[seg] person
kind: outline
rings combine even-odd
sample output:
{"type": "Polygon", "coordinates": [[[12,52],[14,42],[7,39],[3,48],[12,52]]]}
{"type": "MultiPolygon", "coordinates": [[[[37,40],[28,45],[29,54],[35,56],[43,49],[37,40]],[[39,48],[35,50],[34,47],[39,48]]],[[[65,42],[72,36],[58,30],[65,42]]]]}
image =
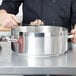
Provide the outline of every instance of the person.
{"type": "Polygon", "coordinates": [[[16,17],[15,15],[18,13],[18,10],[21,3],[23,3],[23,23],[28,24],[33,21],[37,19],[39,19],[43,21],[45,21],[43,22],[47,25],[53,25],[57,26],[61,25],[60,26],[68,28],[69,31],[70,29],[72,34],[74,35],[74,36],[72,40],[75,44],[76,42],[76,7],[75,9],[76,5],[76,0],[68,0],[70,1],[66,0],[3,0],[2,3],[2,5],[0,7],[0,25],[3,25],[7,28],[13,28],[17,27],[20,22],[19,21],[16,17]],[[71,29],[72,25],[74,28],[71,30],[71,29]]]}
{"type": "Polygon", "coordinates": [[[50,25],[54,26],[53,25],[57,26],[61,25],[60,26],[68,28],[69,31],[70,29],[70,31],[74,36],[72,39],[73,42],[76,43],[76,0],[68,0],[70,1],[66,0],[3,0],[2,3],[2,5],[0,7],[0,25],[3,25],[7,28],[14,28],[18,26],[20,22],[16,17],[15,15],[18,13],[18,10],[21,3],[23,3],[23,9],[22,7],[23,11],[23,20],[22,22],[26,24],[28,24],[33,21],[37,19],[39,19],[43,21],[45,25],[50,25]]]}

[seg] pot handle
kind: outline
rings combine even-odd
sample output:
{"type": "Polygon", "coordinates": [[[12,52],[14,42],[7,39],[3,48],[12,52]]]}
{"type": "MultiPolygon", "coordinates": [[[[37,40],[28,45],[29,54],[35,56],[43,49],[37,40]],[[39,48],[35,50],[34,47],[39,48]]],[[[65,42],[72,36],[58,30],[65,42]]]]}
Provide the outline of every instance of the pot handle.
{"type": "Polygon", "coordinates": [[[18,39],[14,39],[12,38],[6,37],[6,40],[9,42],[18,42],[18,39]]]}
{"type": "Polygon", "coordinates": [[[71,34],[67,36],[69,37],[67,38],[73,38],[75,36],[71,34]]]}

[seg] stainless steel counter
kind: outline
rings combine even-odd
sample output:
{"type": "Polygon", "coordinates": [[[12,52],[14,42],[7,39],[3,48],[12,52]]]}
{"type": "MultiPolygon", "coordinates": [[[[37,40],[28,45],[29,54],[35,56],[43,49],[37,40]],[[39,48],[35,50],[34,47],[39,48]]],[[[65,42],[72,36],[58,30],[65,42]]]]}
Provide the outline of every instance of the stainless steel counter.
{"type": "Polygon", "coordinates": [[[30,57],[23,56],[14,52],[12,52],[11,62],[9,63],[1,63],[0,61],[0,74],[11,74],[15,75],[16,74],[21,75],[26,74],[24,75],[30,74],[28,75],[35,74],[57,74],[55,75],[60,74],[65,74],[76,75],[76,47],[75,49],[76,46],[73,46],[73,50],[69,50],[68,52],[63,55],[59,56],[55,56],[43,57],[34,57],[28,56],[30,57]]]}

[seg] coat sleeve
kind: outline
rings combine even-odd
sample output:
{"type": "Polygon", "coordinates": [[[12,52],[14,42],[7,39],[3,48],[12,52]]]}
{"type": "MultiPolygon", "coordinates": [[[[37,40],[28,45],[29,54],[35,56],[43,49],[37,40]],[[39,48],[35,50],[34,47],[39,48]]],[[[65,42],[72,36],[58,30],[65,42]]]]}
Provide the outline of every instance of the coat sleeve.
{"type": "Polygon", "coordinates": [[[76,23],[76,0],[72,0],[71,7],[71,21],[72,25],[75,25],[76,23]]]}
{"type": "Polygon", "coordinates": [[[22,2],[22,0],[3,0],[1,5],[0,8],[0,9],[4,9],[9,13],[13,14],[17,14],[19,10],[19,7],[22,2]]]}

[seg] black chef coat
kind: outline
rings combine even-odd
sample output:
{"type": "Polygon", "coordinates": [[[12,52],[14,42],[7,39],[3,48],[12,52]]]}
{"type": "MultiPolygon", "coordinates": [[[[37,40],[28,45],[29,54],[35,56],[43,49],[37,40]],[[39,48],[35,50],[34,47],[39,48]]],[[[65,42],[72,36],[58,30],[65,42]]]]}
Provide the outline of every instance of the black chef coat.
{"type": "Polygon", "coordinates": [[[69,29],[72,27],[70,26],[76,24],[76,0],[3,0],[2,5],[1,4],[0,9],[4,9],[9,13],[16,14],[18,13],[18,9],[21,3],[23,3],[23,9],[22,7],[23,11],[23,23],[29,24],[30,22],[35,20],[36,19],[40,19],[47,25],[53,25],[67,27],[69,29]]]}

